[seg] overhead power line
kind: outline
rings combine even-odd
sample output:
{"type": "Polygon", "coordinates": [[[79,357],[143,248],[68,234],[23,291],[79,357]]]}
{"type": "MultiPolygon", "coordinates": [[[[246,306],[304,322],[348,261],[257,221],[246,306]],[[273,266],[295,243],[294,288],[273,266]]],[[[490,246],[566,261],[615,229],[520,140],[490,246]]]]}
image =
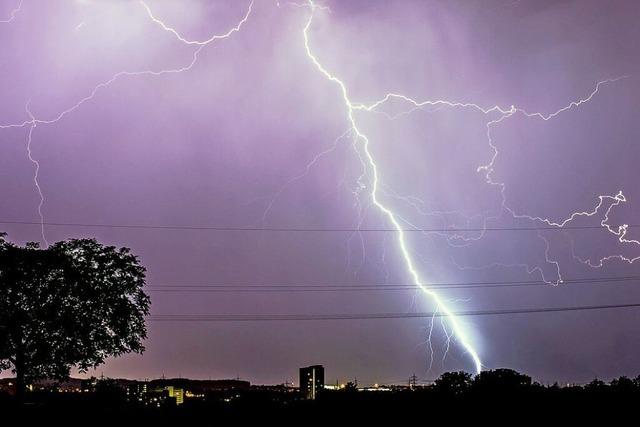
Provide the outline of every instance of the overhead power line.
{"type": "MultiPolygon", "coordinates": [[[[288,232],[305,233],[328,232],[399,232],[394,228],[340,228],[278,227],[240,227],[218,226],[190,226],[168,225],[134,224],[108,224],[86,223],[56,222],[44,222],[43,225],[57,227],[101,228],[112,229],[170,230],[198,231],[239,232],[288,232]]],[[[605,229],[599,225],[590,226],[569,226],[561,227],[551,226],[529,227],[497,227],[475,228],[412,228],[402,229],[402,231],[411,232],[454,233],[472,232],[533,231],[553,230],[557,231],[568,230],[580,230],[605,229]]],[[[41,222],[29,221],[0,221],[0,224],[13,225],[41,226],[41,222]]],[[[638,228],[640,224],[627,225],[628,228],[638,228]]],[[[611,225],[612,228],[618,228],[618,226],[611,225]]]]}
{"type": "MultiPolygon", "coordinates": [[[[358,314],[241,314],[237,315],[227,314],[181,314],[149,315],[147,320],[157,322],[254,322],[277,321],[314,321],[337,320],[357,320],[425,318],[446,317],[447,313],[437,312],[405,313],[380,313],[358,314]]],[[[626,304],[598,305],[564,307],[527,308],[517,309],[463,311],[454,313],[456,317],[467,316],[485,316],[567,312],[617,309],[640,308],[640,303],[630,303],[626,304]]]]}
{"type": "MultiPolygon", "coordinates": [[[[180,284],[148,285],[144,289],[151,292],[168,292],[187,293],[191,292],[236,293],[300,292],[347,292],[370,291],[391,291],[414,290],[421,289],[414,284],[406,283],[382,283],[378,284],[234,284],[180,284]]],[[[502,282],[469,282],[447,283],[437,283],[425,285],[430,289],[517,288],[523,287],[542,286],[554,287],[545,281],[504,281],[502,282]]],[[[559,286],[571,284],[623,284],[640,281],[640,276],[616,276],[612,277],[572,279],[565,279],[559,286]]]]}

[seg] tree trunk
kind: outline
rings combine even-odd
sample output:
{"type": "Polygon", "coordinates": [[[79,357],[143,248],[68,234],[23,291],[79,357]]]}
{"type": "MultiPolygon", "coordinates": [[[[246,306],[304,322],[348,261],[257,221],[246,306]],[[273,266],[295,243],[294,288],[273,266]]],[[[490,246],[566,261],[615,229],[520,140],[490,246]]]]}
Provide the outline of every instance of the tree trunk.
{"type": "Polygon", "coordinates": [[[16,399],[18,403],[23,403],[25,395],[26,388],[25,373],[25,357],[23,348],[18,348],[16,355],[14,367],[16,372],[16,378],[15,393],[16,399]]]}

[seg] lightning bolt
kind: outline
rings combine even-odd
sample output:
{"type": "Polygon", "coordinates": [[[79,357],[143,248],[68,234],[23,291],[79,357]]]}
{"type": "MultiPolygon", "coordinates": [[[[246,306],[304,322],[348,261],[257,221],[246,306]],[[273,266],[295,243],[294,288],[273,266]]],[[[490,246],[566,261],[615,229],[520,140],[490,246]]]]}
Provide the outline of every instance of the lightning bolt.
{"type": "MultiPolygon", "coordinates": [[[[38,209],[38,214],[40,218],[42,239],[48,247],[48,242],[45,236],[43,208],[45,199],[39,180],[40,163],[33,158],[31,149],[32,135],[36,125],[48,125],[57,123],[89,101],[93,100],[100,90],[107,88],[122,77],[157,76],[182,73],[192,69],[198,60],[198,56],[205,47],[217,41],[225,39],[240,31],[242,27],[248,20],[253,8],[253,1],[249,3],[247,10],[242,19],[228,31],[220,35],[214,35],[203,41],[189,40],[182,36],[174,29],[168,26],[153,15],[151,10],[145,2],[139,1],[149,18],[163,29],[172,34],[181,42],[189,46],[194,45],[198,46],[193,53],[191,61],[182,67],[157,70],[125,71],[121,71],[115,74],[110,78],[95,85],[88,95],[82,98],[50,119],[39,119],[35,117],[29,108],[31,100],[27,103],[26,110],[29,119],[19,123],[7,124],[0,125],[0,129],[22,128],[30,125],[27,147],[28,158],[35,165],[34,183],[40,198],[38,209]]],[[[2,22],[11,22],[22,5],[22,0],[17,8],[12,11],[10,19],[2,22]]]]}
{"type": "Polygon", "coordinates": [[[52,124],[61,120],[67,115],[76,110],[87,102],[92,100],[100,90],[108,87],[122,77],[153,76],[160,76],[168,74],[178,74],[191,70],[196,63],[199,54],[204,47],[219,40],[228,38],[235,33],[241,30],[242,26],[247,22],[252,11],[253,1],[249,5],[247,11],[238,24],[222,35],[214,35],[205,41],[189,40],[182,36],[175,30],[164,23],[153,15],[148,5],[142,1],[140,3],[145,10],[150,19],[166,31],[174,35],[178,40],[187,45],[194,45],[198,46],[192,56],[192,60],[187,64],[178,68],[155,70],[127,71],[121,71],[115,74],[110,78],[96,85],[87,96],[82,98],[68,108],[63,110],[57,115],[50,119],[41,119],[27,120],[21,123],[0,125],[0,129],[17,128],[25,127],[33,122],[40,124],[52,124]]]}
{"type": "MultiPolygon", "coordinates": [[[[599,202],[592,212],[577,212],[573,214],[567,219],[561,223],[552,225],[561,227],[576,217],[583,216],[590,217],[595,215],[601,209],[606,199],[611,202],[606,210],[600,225],[606,229],[610,233],[616,236],[619,243],[625,244],[640,245],[640,240],[636,239],[629,239],[626,237],[629,228],[629,224],[623,224],[616,227],[611,226],[608,222],[610,213],[613,208],[623,203],[628,202],[621,190],[614,196],[599,196],[599,202]]],[[[610,255],[601,258],[598,262],[594,263],[591,259],[583,259],[575,255],[575,250],[573,255],[575,259],[593,268],[602,268],[607,260],[617,259],[632,264],[636,261],[640,260],[640,256],[632,257],[627,257],[621,254],[610,255]]]]}
{"type": "Polygon", "coordinates": [[[319,162],[322,158],[335,151],[342,139],[350,135],[352,129],[347,129],[344,133],[337,137],[329,147],[315,155],[306,165],[303,171],[289,179],[278,189],[268,202],[267,206],[262,215],[262,223],[264,224],[268,216],[276,201],[286,189],[289,186],[293,183],[303,178],[308,175],[315,164],[319,162]]]}
{"type": "Polygon", "coordinates": [[[144,1],[140,1],[140,3],[145,9],[151,20],[160,26],[166,31],[174,35],[178,40],[187,45],[191,45],[204,46],[219,40],[228,38],[233,34],[240,31],[242,26],[248,20],[253,8],[253,1],[251,1],[244,16],[235,27],[232,28],[222,35],[214,35],[204,41],[192,40],[188,40],[177,32],[174,28],[170,27],[154,16],[150,8],[144,1]]]}
{"type": "Polygon", "coordinates": [[[429,373],[431,372],[433,365],[435,353],[434,351],[432,338],[434,327],[435,317],[438,312],[437,310],[434,310],[433,315],[430,320],[428,332],[427,341],[430,356],[429,359],[429,363],[427,371],[429,373]]]}
{"type": "MultiPolygon", "coordinates": [[[[492,128],[517,115],[522,115],[527,118],[549,121],[568,111],[591,101],[599,92],[601,87],[629,77],[623,76],[598,81],[593,89],[586,97],[573,101],[550,113],[532,112],[512,105],[508,108],[498,106],[484,107],[476,103],[444,100],[429,100],[419,101],[407,95],[390,92],[378,100],[368,104],[354,102],[350,99],[348,89],[343,81],[323,66],[310,47],[309,34],[315,13],[320,7],[313,0],[309,0],[306,6],[312,10],[303,30],[304,44],[307,55],[320,74],[339,88],[355,141],[359,141],[362,152],[361,162],[368,164],[372,175],[370,195],[374,205],[385,215],[395,230],[401,254],[408,272],[419,289],[432,298],[438,309],[443,312],[450,328],[443,325],[447,339],[447,350],[451,337],[456,336],[473,361],[478,372],[482,367],[482,363],[453,312],[439,295],[429,288],[425,281],[421,279],[413,257],[407,246],[403,225],[419,230],[417,226],[401,216],[380,200],[380,194],[397,198],[404,201],[423,215],[444,217],[451,214],[462,215],[458,212],[424,211],[425,203],[418,198],[400,195],[382,186],[376,161],[369,148],[370,140],[359,128],[353,112],[360,111],[384,114],[389,120],[429,107],[437,108],[470,109],[492,118],[486,122],[486,138],[493,153],[488,163],[477,167],[477,172],[482,173],[487,184],[498,187],[501,195],[500,207],[495,214],[486,216],[477,235],[470,237],[466,234],[424,231],[425,234],[437,234],[446,238],[450,245],[463,246],[482,239],[485,235],[490,221],[498,219],[506,212],[514,219],[523,219],[547,226],[562,228],[578,217],[591,217],[599,214],[608,201],[608,206],[600,223],[602,227],[615,236],[620,243],[640,246],[640,240],[627,238],[629,225],[613,226],[609,224],[609,215],[612,209],[628,200],[621,191],[614,195],[598,195],[599,202],[593,210],[573,212],[568,218],[558,221],[518,212],[508,204],[506,196],[506,183],[493,180],[494,165],[500,153],[491,136],[492,128]],[[393,115],[380,111],[380,107],[392,100],[403,102],[409,105],[409,109],[393,115]]],[[[549,241],[538,231],[537,235],[545,243],[544,254],[545,262],[553,266],[557,276],[556,280],[547,279],[541,267],[524,264],[509,264],[497,263],[479,268],[495,266],[523,267],[528,274],[539,273],[543,281],[556,286],[563,282],[559,261],[551,258],[549,241]]],[[[617,254],[604,257],[597,261],[584,260],[574,254],[574,258],[591,267],[601,267],[608,260],[617,259],[631,263],[639,260],[640,256],[632,257],[617,254]]],[[[365,188],[363,175],[358,181],[361,187],[365,188]]],[[[433,323],[428,331],[431,338],[433,323]]]]}
{"type": "Polygon", "coordinates": [[[309,0],[311,12],[303,31],[304,44],[307,55],[318,71],[328,80],[336,84],[340,91],[347,113],[348,120],[354,135],[361,144],[363,155],[369,166],[372,174],[372,186],[370,194],[373,204],[385,215],[396,231],[398,244],[407,269],[416,286],[433,299],[438,310],[444,313],[447,320],[462,346],[470,356],[473,362],[476,372],[480,372],[482,368],[482,363],[478,354],[461,326],[459,321],[453,312],[437,293],[428,288],[420,276],[406,242],[405,232],[394,212],[379,200],[379,174],[377,164],[369,149],[370,140],[359,128],[354,116],[354,112],[358,106],[350,100],[347,88],[344,82],[335,76],[322,65],[314,54],[310,46],[309,33],[316,10],[316,6],[313,1],[309,0]]]}
{"type": "Polygon", "coordinates": [[[31,101],[28,101],[25,107],[25,109],[31,120],[31,125],[28,132],[28,136],[26,148],[28,158],[35,168],[34,170],[33,181],[39,196],[38,213],[40,220],[41,237],[46,246],[49,246],[48,240],[46,239],[44,223],[44,217],[42,209],[45,201],[44,196],[39,181],[40,162],[34,159],[31,147],[34,129],[37,127],[37,123],[29,107],[31,101]]]}
{"type": "MultiPolygon", "coordinates": [[[[397,100],[407,103],[411,108],[396,115],[389,115],[384,112],[380,113],[392,120],[426,107],[441,107],[471,109],[485,115],[495,114],[499,117],[486,122],[486,135],[489,146],[493,152],[490,162],[477,168],[477,172],[483,172],[488,185],[499,187],[501,196],[500,208],[494,215],[486,217],[477,236],[469,237],[456,233],[435,233],[447,238],[449,242],[461,241],[466,243],[482,239],[486,233],[489,221],[498,219],[505,211],[514,219],[523,219],[557,228],[563,228],[578,217],[593,217],[600,211],[606,200],[611,202],[600,225],[615,236],[620,243],[640,246],[640,241],[627,238],[628,224],[615,227],[608,224],[609,214],[613,208],[628,201],[620,190],[616,195],[598,195],[599,202],[592,211],[578,211],[571,214],[568,218],[558,221],[547,218],[520,213],[509,205],[506,196],[506,183],[495,181],[492,176],[499,151],[493,140],[491,133],[491,128],[516,115],[520,114],[528,118],[549,121],[572,109],[577,108],[590,101],[597,95],[603,85],[614,83],[630,77],[626,75],[598,81],[592,91],[586,97],[573,101],[551,113],[531,112],[513,105],[508,108],[497,106],[483,107],[476,103],[441,100],[429,100],[419,101],[403,94],[395,93],[388,93],[382,98],[370,104],[354,104],[353,109],[376,113],[380,107],[391,100],[397,100]]],[[[538,237],[545,242],[545,261],[556,268],[558,277],[554,280],[546,279],[541,267],[531,267],[526,264],[509,264],[495,263],[489,266],[524,266],[528,274],[538,271],[547,284],[557,285],[563,282],[559,262],[549,257],[549,241],[538,232],[538,237]]],[[[591,267],[601,267],[607,260],[618,259],[631,264],[640,259],[640,257],[627,257],[620,254],[610,255],[602,258],[596,263],[590,260],[584,260],[574,254],[574,258],[591,267]]],[[[414,199],[399,196],[406,202],[418,209],[414,199]]],[[[412,228],[419,229],[403,217],[402,221],[412,228]]],[[[443,214],[442,212],[429,212],[430,215],[443,214]]]]}
{"type": "MultiPolygon", "coordinates": [[[[492,135],[492,129],[518,115],[534,120],[550,121],[564,113],[591,101],[599,92],[602,87],[628,77],[624,76],[599,81],[586,97],[573,101],[550,113],[531,112],[513,105],[507,108],[498,106],[484,107],[477,103],[442,100],[418,100],[403,94],[390,92],[378,100],[368,104],[352,102],[346,84],[323,65],[312,51],[309,35],[316,11],[330,12],[329,8],[311,0],[305,3],[287,3],[294,8],[310,8],[310,13],[302,32],[306,56],[321,75],[339,90],[350,128],[337,138],[331,146],[312,158],[301,173],[288,180],[271,199],[263,216],[263,222],[277,199],[289,184],[301,179],[325,156],[334,151],[342,138],[351,137],[355,152],[363,167],[353,192],[358,212],[358,226],[348,241],[349,263],[352,239],[359,238],[364,265],[365,245],[359,229],[363,222],[363,213],[367,208],[359,197],[367,189],[367,197],[392,226],[406,270],[419,290],[433,300],[436,306],[434,312],[444,314],[441,320],[446,339],[444,358],[454,337],[470,357],[476,371],[480,371],[483,365],[451,306],[452,302],[446,300],[433,290],[421,276],[414,256],[408,247],[405,226],[419,231],[419,227],[393,210],[381,199],[392,198],[403,201],[421,214],[445,219],[452,215],[460,215],[469,222],[471,218],[456,211],[442,211],[428,210],[425,202],[414,196],[400,194],[383,185],[377,163],[370,149],[370,139],[359,127],[355,117],[356,112],[381,114],[390,120],[425,109],[460,109],[471,110],[486,116],[486,139],[492,154],[489,162],[476,168],[486,183],[499,189],[501,201],[496,213],[484,213],[481,227],[477,234],[421,231],[425,234],[434,234],[445,238],[448,244],[456,247],[469,245],[483,238],[487,231],[489,222],[501,218],[505,213],[514,219],[527,221],[563,230],[580,218],[598,218],[603,229],[614,236],[620,244],[640,247],[640,240],[628,238],[629,224],[611,225],[609,216],[614,209],[628,200],[621,190],[614,194],[599,195],[594,208],[574,212],[560,220],[519,212],[509,204],[506,195],[506,183],[493,180],[494,166],[500,154],[492,135]],[[406,110],[396,114],[387,114],[381,107],[393,101],[408,105],[406,110]]],[[[139,2],[149,20],[186,46],[194,48],[191,61],[177,68],[135,71],[121,71],[94,86],[87,95],[48,119],[39,118],[31,112],[29,101],[24,108],[29,119],[17,123],[0,125],[0,129],[17,128],[28,128],[26,149],[28,158],[34,167],[33,181],[40,199],[38,206],[43,243],[48,244],[45,234],[43,207],[46,200],[39,181],[40,163],[33,155],[32,144],[35,128],[40,125],[54,124],[92,100],[98,92],[109,87],[120,78],[140,76],[156,76],[182,73],[190,70],[197,62],[200,54],[205,47],[227,38],[240,31],[251,15],[254,2],[250,2],[244,15],[237,24],[224,33],[197,40],[186,37],[157,17],[143,0],[139,2]]],[[[496,266],[524,268],[527,274],[539,273],[544,282],[555,285],[563,282],[560,263],[551,257],[549,241],[538,231],[537,236],[545,243],[544,261],[555,268],[556,279],[547,278],[542,267],[519,263],[496,263],[479,267],[469,267],[456,264],[460,269],[482,269],[496,266]]],[[[619,254],[608,255],[595,260],[579,257],[573,249],[573,258],[589,267],[598,268],[615,259],[631,264],[640,260],[640,256],[632,257],[619,254]]],[[[12,22],[21,9],[23,0],[0,23],[12,22]]],[[[432,369],[434,350],[431,341],[434,325],[433,317],[428,334],[432,369]]]]}
{"type": "Polygon", "coordinates": [[[21,9],[23,4],[23,0],[20,0],[15,8],[11,10],[8,18],[1,20],[0,19],[0,23],[9,23],[13,21],[18,13],[19,13],[21,9]]]}

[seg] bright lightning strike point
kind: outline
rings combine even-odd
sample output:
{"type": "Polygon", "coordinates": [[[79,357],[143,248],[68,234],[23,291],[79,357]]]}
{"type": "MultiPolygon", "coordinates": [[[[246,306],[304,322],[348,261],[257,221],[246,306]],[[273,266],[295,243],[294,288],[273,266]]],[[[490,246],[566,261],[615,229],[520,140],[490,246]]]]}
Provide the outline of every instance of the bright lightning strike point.
{"type": "Polygon", "coordinates": [[[396,232],[401,253],[408,271],[417,287],[434,300],[437,310],[442,311],[463,348],[469,353],[477,373],[482,371],[482,363],[476,350],[471,344],[454,312],[449,308],[438,294],[427,287],[421,278],[407,245],[404,231],[394,212],[378,199],[379,174],[377,164],[369,148],[369,139],[359,128],[354,116],[354,111],[359,107],[350,100],[345,83],[326,69],[319,61],[310,48],[309,37],[309,30],[312,24],[315,11],[317,7],[312,0],[308,0],[311,12],[303,31],[304,43],[307,55],[318,70],[326,79],[336,84],[340,89],[345,106],[347,110],[348,118],[355,136],[358,140],[362,141],[362,147],[365,158],[369,165],[372,172],[372,180],[371,195],[373,203],[387,218],[392,225],[396,232]]]}

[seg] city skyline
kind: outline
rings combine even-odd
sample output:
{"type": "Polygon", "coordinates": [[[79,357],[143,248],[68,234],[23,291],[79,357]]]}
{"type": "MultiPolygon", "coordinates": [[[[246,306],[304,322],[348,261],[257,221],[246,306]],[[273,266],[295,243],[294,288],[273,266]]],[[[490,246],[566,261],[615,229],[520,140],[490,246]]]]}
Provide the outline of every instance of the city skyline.
{"type": "Polygon", "coordinates": [[[0,228],[14,242],[38,241],[43,245],[74,237],[94,237],[103,243],[129,247],[147,269],[146,291],[152,300],[145,354],[111,359],[94,371],[112,377],[248,378],[252,383],[275,384],[298,377],[297,368],[319,362],[334,373],[325,379],[357,377],[368,385],[416,375],[424,380],[448,371],[514,368],[540,381],[579,382],[637,374],[640,347],[639,200],[637,159],[640,53],[637,45],[640,5],[623,1],[512,2],[416,1],[236,2],[104,1],[49,2],[0,0],[0,64],[6,77],[0,83],[0,228]]]}

